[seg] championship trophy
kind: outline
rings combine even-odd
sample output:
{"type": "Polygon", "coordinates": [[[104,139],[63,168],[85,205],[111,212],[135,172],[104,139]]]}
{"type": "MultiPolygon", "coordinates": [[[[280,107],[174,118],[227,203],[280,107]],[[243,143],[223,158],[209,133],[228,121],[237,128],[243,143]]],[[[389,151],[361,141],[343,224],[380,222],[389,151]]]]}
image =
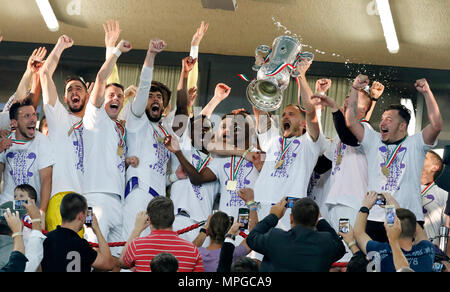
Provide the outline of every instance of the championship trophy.
{"type": "Polygon", "coordinates": [[[276,38],[273,43],[271,48],[265,45],[258,46],[255,53],[257,58],[264,59],[263,65],[255,65],[251,68],[257,72],[257,78],[250,83],[247,88],[247,97],[251,104],[260,110],[268,112],[277,110],[281,106],[284,92],[289,84],[291,76],[297,78],[300,74],[296,69],[297,64],[301,61],[312,62],[314,55],[309,52],[301,53],[301,43],[296,39],[287,35],[283,35],[276,38]]]}

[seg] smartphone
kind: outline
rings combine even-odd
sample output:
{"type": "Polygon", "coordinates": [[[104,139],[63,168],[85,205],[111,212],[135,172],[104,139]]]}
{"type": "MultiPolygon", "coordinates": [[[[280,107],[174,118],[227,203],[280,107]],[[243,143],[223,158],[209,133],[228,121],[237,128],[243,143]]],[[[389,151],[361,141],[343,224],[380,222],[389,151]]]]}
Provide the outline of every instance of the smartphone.
{"type": "Polygon", "coordinates": [[[92,207],[88,207],[87,216],[85,221],[85,225],[88,227],[91,227],[92,225],[92,213],[93,215],[92,207]]]}
{"type": "Polygon", "coordinates": [[[28,200],[14,200],[14,210],[26,209],[25,208],[23,205],[24,204],[28,204],[28,200]]]}
{"type": "Polygon", "coordinates": [[[446,269],[444,269],[444,265],[443,264],[439,262],[435,262],[432,267],[432,271],[435,272],[442,272],[446,269]]]}
{"type": "Polygon", "coordinates": [[[244,225],[244,226],[240,228],[246,230],[248,229],[249,217],[249,209],[247,208],[239,208],[238,217],[238,221],[239,223],[243,223],[244,225]]]}
{"type": "Polygon", "coordinates": [[[340,218],[339,221],[339,232],[344,233],[348,233],[350,228],[349,223],[349,219],[347,218],[340,218]]]}
{"type": "Polygon", "coordinates": [[[396,213],[395,210],[395,206],[393,205],[386,205],[385,208],[385,215],[386,223],[390,226],[394,225],[396,213]]]}
{"type": "Polygon", "coordinates": [[[287,203],[285,207],[288,208],[292,208],[295,202],[296,201],[300,198],[293,197],[289,197],[289,196],[287,198],[286,197],[287,203]]]}
{"type": "Polygon", "coordinates": [[[376,199],[375,205],[386,205],[386,200],[383,194],[378,194],[377,197],[377,201],[376,199]]]}
{"type": "Polygon", "coordinates": [[[4,213],[8,212],[7,211],[7,209],[0,209],[0,223],[6,225],[8,225],[4,216],[4,213]]]}

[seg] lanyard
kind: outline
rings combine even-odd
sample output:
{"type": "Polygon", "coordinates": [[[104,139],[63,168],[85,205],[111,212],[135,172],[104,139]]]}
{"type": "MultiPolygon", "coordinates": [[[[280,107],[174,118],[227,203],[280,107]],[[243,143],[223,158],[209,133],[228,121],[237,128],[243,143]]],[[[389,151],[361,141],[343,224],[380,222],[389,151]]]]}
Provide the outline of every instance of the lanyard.
{"type": "Polygon", "coordinates": [[[385,167],[388,169],[394,160],[398,152],[402,145],[402,143],[406,140],[406,136],[396,147],[389,157],[385,163],[385,167]]]}
{"type": "Polygon", "coordinates": [[[422,190],[421,195],[422,197],[426,197],[425,196],[428,192],[428,191],[432,189],[432,188],[435,184],[434,180],[432,183],[431,183],[426,187],[422,190]]]}
{"type": "Polygon", "coordinates": [[[199,161],[196,168],[197,171],[200,172],[207,166],[211,159],[212,159],[211,154],[207,154],[209,155],[202,161],[200,152],[196,149],[195,150],[199,157],[199,161]]]}
{"type": "Polygon", "coordinates": [[[126,137],[127,133],[126,129],[120,122],[116,121],[115,121],[117,128],[117,132],[119,135],[120,140],[119,147],[124,147],[126,144],[126,137]]]}

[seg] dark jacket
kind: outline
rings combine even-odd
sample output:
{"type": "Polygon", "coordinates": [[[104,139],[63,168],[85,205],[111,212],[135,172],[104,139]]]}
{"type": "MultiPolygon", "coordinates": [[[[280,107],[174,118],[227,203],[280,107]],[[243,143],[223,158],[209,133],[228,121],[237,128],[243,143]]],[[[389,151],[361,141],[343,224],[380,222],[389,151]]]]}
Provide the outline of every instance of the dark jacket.
{"type": "Polygon", "coordinates": [[[295,226],[290,231],[285,231],[274,227],[278,224],[278,219],[275,214],[270,214],[256,225],[247,237],[246,242],[251,249],[264,255],[260,271],[265,272],[328,272],[332,264],[341,258],[345,253],[345,247],[332,227],[323,219],[318,222],[316,230],[301,226],[295,226]]]}

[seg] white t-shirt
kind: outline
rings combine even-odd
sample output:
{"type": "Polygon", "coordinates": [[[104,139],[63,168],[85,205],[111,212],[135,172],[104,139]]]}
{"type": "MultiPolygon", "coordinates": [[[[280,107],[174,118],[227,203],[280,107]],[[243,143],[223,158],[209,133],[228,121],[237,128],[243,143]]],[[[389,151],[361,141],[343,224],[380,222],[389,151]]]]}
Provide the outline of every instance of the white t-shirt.
{"type": "Polygon", "coordinates": [[[307,190],[312,173],[322,149],[322,145],[326,141],[321,133],[318,139],[315,143],[308,133],[298,137],[293,137],[285,139],[281,136],[273,140],[266,154],[265,162],[254,188],[255,201],[267,204],[278,203],[282,197],[287,196],[302,198],[307,196],[307,190]],[[283,163],[280,167],[276,168],[281,153],[282,142],[286,151],[283,158],[283,163]]]}
{"type": "MultiPolygon", "coordinates": [[[[212,213],[215,198],[219,190],[219,185],[218,181],[211,182],[202,184],[197,186],[192,184],[189,179],[183,179],[174,182],[171,187],[171,193],[170,197],[174,204],[175,214],[177,214],[179,208],[186,210],[189,214],[190,218],[198,222],[203,220],[207,220],[209,215],[212,213]]],[[[179,141],[183,154],[191,163],[195,167],[200,171],[202,168],[207,167],[213,161],[212,156],[210,161],[206,164],[208,157],[205,153],[199,151],[192,146],[190,139],[187,135],[183,135],[179,141]]],[[[180,164],[177,158],[174,154],[171,154],[171,168],[174,174],[180,164]]]]}
{"type": "Polygon", "coordinates": [[[84,139],[86,147],[84,165],[85,163],[85,169],[83,181],[83,193],[108,193],[120,195],[122,198],[125,187],[125,158],[127,151],[127,146],[123,146],[123,155],[118,155],[118,148],[121,143],[121,137],[119,133],[123,132],[119,126],[107,114],[103,104],[100,108],[96,108],[89,100],[83,120],[84,128],[84,139]]]}
{"type": "Polygon", "coordinates": [[[7,112],[0,112],[0,130],[10,129],[10,122],[9,111],[5,111],[7,112]]]}
{"type": "Polygon", "coordinates": [[[338,136],[333,141],[329,148],[325,153],[325,156],[332,161],[332,166],[330,178],[330,189],[326,203],[329,205],[335,205],[339,204],[351,207],[354,209],[359,210],[363,198],[367,191],[368,180],[367,165],[367,161],[366,156],[360,147],[353,147],[342,143],[338,136]],[[338,157],[340,154],[340,164],[337,163],[338,157]]]}
{"type": "MultiPolygon", "coordinates": [[[[445,225],[446,220],[446,216],[444,212],[448,196],[448,192],[440,188],[434,183],[428,186],[424,185],[421,185],[422,195],[421,193],[423,210],[425,221],[424,228],[428,238],[433,238],[439,235],[439,229],[441,225],[445,225]]],[[[432,241],[436,244],[438,244],[438,239],[432,241]]]]}
{"type": "MultiPolygon", "coordinates": [[[[433,145],[426,145],[423,139],[422,132],[407,137],[405,141],[403,142],[390,166],[390,175],[388,179],[382,172],[382,168],[391,154],[397,147],[397,145],[386,145],[381,140],[381,134],[374,130],[365,123],[363,123],[364,129],[364,134],[363,141],[360,143],[368,161],[368,191],[387,192],[393,196],[402,208],[408,209],[414,213],[418,221],[424,221],[422,206],[422,200],[420,194],[420,180],[426,153],[437,144],[437,140],[433,145]]],[[[385,212],[383,208],[376,205],[371,209],[368,220],[381,222],[385,222],[385,212]]]]}
{"type": "Polygon", "coordinates": [[[138,177],[139,183],[139,187],[147,192],[149,191],[149,187],[153,188],[159,195],[166,196],[166,178],[168,162],[170,157],[170,153],[163,142],[158,142],[158,138],[166,137],[163,130],[168,134],[172,134],[171,128],[165,126],[167,121],[163,119],[161,124],[149,121],[145,112],[141,117],[137,117],[133,114],[130,114],[126,124],[127,130],[127,143],[129,146],[129,152],[128,156],[134,156],[138,157],[139,161],[138,167],[128,167],[126,174],[127,183],[132,177],[138,177]]]}
{"type": "Polygon", "coordinates": [[[220,195],[219,210],[224,212],[237,219],[239,208],[247,208],[245,202],[239,197],[238,192],[240,189],[247,188],[253,188],[258,177],[259,172],[253,164],[253,163],[239,156],[234,156],[230,157],[215,157],[210,163],[208,167],[214,173],[218,180],[220,185],[220,195]],[[236,186],[235,190],[227,190],[228,181],[236,181],[236,186]],[[231,174],[232,170],[231,168],[233,168],[234,175],[231,174]],[[232,163],[233,160],[233,167],[231,167],[232,163]]]}
{"type": "MultiPolygon", "coordinates": [[[[16,140],[10,148],[0,154],[0,162],[5,165],[4,176],[4,190],[0,197],[0,204],[5,202],[14,200],[14,190],[17,185],[24,184],[30,184],[36,191],[38,196],[37,205],[40,205],[40,195],[41,185],[39,171],[40,170],[55,164],[55,161],[53,157],[53,147],[48,138],[48,137],[36,131],[34,140],[23,142],[16,140]]],[[[15,140],[15,133],[12,133],[11,139],[15,140]]]]}
{"type": "Polygon", "coordinates": [[[58,193],[63,192],[71,191],[82,194],[82,184],[83,179],[85,147],[83,137],[84,126],[80,118],[70,113],[66,110],[57,98],[54,108],[48,104],[44,104],[44,110],[49,130],[49,137],[54,149],[53,155],[55,160],[55,164],[53,168],[52,183],[52,196],[58,193]]]}

